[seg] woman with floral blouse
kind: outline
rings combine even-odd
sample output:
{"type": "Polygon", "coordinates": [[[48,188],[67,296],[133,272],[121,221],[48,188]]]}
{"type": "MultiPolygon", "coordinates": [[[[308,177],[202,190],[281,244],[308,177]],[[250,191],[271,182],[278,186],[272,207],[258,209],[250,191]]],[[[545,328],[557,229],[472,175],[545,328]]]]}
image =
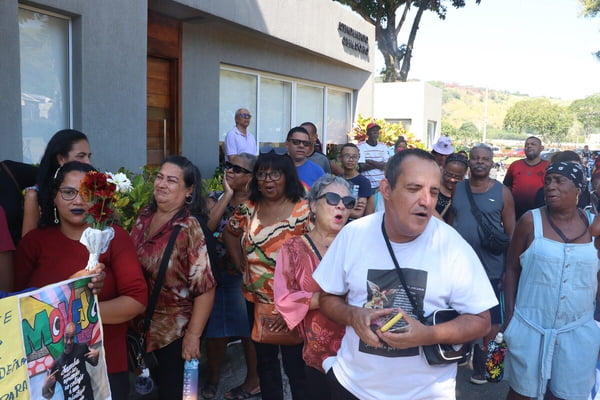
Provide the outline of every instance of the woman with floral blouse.
{"type": "Polygon", "coordinates": [[[206,206],[201,194],[201,177],[197,167],[183,156],[171,156],[163,161],[154,183],[154,197],[150,205],[142,211],[131,233],[148,285],[149,294],[153,292],[155,281],[167,243],[175,226],[180,225],[181,229],[175,241],[164,280],[146,337],[147,352],[155,352],[159,365],[151,373],[157,384],[160,400],[182,399],[183,372],[184,360],[200,359],[200,338],[213,305],[215,282],[212,272],[203,231],[195,215],[206,215],[206,206]]]}

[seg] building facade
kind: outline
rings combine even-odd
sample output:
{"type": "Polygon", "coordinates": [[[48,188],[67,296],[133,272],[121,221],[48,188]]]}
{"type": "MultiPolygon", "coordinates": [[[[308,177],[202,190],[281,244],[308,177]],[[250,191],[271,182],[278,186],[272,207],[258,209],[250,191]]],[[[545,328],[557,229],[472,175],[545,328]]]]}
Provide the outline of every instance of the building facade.
{"type": "Polygon", "coordinates": [[[421,140],[429,150],[441,134],[442,108],[442,90],[428,83],[419,81],[410,82],[375,83],[374,96],[374,117],[394,123],[402,123],[407,130],[414,134],[416,138],[421,140]]]}
{"type": "Polygon", "coordinates": [[[152,0],[146,1],[96,0],[38,0],[34,2],[0,1],[0,46],[5,53],[0,62],[0,123],[4,131],[0,137],[0,158],[37,163],[50,137],[59,129],[74,128],[87,133],[92,147],[94,164],[99,168],[113,170],[121,166],[134,170],[148,163],[156,164],[169,154],[183,154],[195,162],[208,177],[218,164],[219,143],[234,124],[234,111],[241,107],[248,108],[253,116],[249,130],[256,134],[260,144],[280,144],[291,127],[305,121],[315,122],[323,143],[345,143],[355,114],[372,115],[374,27],[337,2],[317,0],[243,0],[229,1],[207,0],[152,0]]]}

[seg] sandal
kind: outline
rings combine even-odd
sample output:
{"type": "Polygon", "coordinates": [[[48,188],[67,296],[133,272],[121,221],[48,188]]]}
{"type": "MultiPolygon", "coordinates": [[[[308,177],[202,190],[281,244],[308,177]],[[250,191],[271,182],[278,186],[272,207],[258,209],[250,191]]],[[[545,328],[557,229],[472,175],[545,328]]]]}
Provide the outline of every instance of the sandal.
{"type": "Polygon", "coordinates": [[[218,383],[207,382],[201,391],[201,394],[204,399],[210,400],[215,398],[217,393],[218,387],[218,383]]]}
{"type": "Polygon", "coordinates": [[[236,387],[225,393],[224,398],[228,400],[243,400],[251,398],[257,396],[261,394],[260,389],[258,387],[254,393],[252,393],[244,389],[243,388],[241,384],[240,386],[236,387]]]}

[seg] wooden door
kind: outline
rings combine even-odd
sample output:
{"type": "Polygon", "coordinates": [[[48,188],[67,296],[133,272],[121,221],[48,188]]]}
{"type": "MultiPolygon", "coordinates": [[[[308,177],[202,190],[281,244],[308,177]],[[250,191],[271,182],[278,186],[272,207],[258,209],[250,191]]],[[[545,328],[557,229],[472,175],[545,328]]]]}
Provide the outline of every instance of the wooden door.
{"type": "Polygon", "coordinates": [[[176,78],[176,61],[158,57],[148,56],[147,65],[147,163],[151,165],[159,165],[164,158],[170,155],[178,154],[176,116],[175,108],[176,102],[175,86],[176,78]]]}

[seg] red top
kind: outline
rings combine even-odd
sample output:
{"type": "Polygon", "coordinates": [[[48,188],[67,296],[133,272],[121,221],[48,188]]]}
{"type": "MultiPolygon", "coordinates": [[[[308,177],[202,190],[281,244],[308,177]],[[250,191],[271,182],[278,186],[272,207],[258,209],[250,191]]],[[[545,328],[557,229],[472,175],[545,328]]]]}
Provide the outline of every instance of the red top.
{"type": "Polygon", "coordinates": [[[535,165],[531,166],[526,163],[524,159],[514,162],[510,165],[503,181],[504,185],[509,186],[513,196],[515,205],[516,219],[518,220],[522,214],[531,209],[535,208],[535,197],[538,190],[544,186],[545,172],[549,162],[542,160],[535,165]]]}
{"type": "MultiPolygon", "coordinates": [[[[89,254],[84,245],[65,236],[57,226],[30,231],[19,243],[16,254],[15,287],[20,290],[30,287],[40,287],[67,279],[73,274],[86,266],[89,254]]],[[[115,235],[106,253],[100,256],[99,261],[105,264],[105,283],[98,297],[100,302],[122,296],[128,296],[145,305],[147,301],[147,287],[132,241],[127,232],[114,225],[115,235]]],[[[103,324],[104,343],[108,372],[113,373],[127,371],[126,335],[128,323],[119,324],[103,324]]]]}
{"type": "Polygon", "coordinates": [[[15,249],[8,227],[4,210],[0,205],[0,252],[11,251],[15,249]]]}

